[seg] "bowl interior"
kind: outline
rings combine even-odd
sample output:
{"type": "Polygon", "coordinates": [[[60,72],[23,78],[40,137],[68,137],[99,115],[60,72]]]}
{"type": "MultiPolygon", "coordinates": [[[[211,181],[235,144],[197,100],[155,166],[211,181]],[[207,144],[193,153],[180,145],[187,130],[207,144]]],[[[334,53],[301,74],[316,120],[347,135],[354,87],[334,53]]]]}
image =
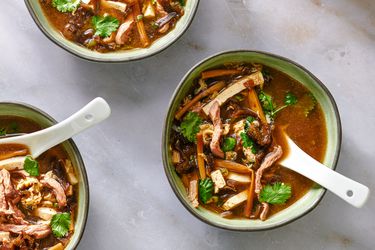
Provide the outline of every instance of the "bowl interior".
{"type": "Polygon", "coordinates": [[[242,230],[248,231],[270,229],[287,223],[305,214],[314,208],[326,191],[317,185],[313,187],[310,191],[294,204],[269,218],[265,221],[255,220],[233,219],[225,219],[216,214],[201,207],[197,209],[193,208],[188,200],[184,186],[175,171],[171,159],[171,153],[169,148],[170,142],[170,134],[174,113],[178,109],[179,105],[190,89],[194,79],[199,76],[202,71],[210,68],[219,66],[226,62],[250,62],[259,63],[276,69],[286,74],[302,83],[316,98],[320,104],[324,112],[327,130],[327,148],[324,159],[324,164],[331,169],[335,168],[339,154],[341,139],[341,128],[339,116],[336,105],[331,95],[323,84],[315,77],[305,69],[293,62],[285,58],[261,52],[251,51],[234,51],[230,52],[225,52],[207,59],[200,63],[187,73],[176,90],[172,98],[165,123],[162,148],[163,152],[163,160],[167,176],[172,187],[177,196],[183,204],[189,211],[202,220],[212,225],[227,229],[242,230]]]}
{"type": "MultiPolygon", "coordinates": [[[[88,182],[86,172],[82,158],[74,142],[70,139],[62,144],[68,155],[75,169],[79,181],[78,208],[78,215],[75,222],[75,232],[66,248],[67,249],[75,249],[77,246],[82,236],[85,226],[87,218],[89,202],[89,197],[88,182]]],[[[44,128],[49,127],[56,123],[56,121],[48,115],[41,111],[31,106],[22,104],[12,103],[0,103],[0,116],[16,116],[26,118],[35,122],[44,128]]]]}
{"type": "Polygon", "coordinates": [[[64,49],[82,58],[93,61],[114,62],[118,62],[129,61],[144,58],[155,54],[166,48],[179,38],[189,26],[194,16],[200,0],[190,0],[186,2],[185,13],[177,23],[175,28],[167,34],[157,40],[148,48],[142,48],[118,51],[107,53],[101,53],[94,51],[88,49],[64,38],[60,32],[54,28],[52,24],[50,24],[41,7],[38,0],[24,0],[34,20],[44,34],[55,43],[64,49]]]}

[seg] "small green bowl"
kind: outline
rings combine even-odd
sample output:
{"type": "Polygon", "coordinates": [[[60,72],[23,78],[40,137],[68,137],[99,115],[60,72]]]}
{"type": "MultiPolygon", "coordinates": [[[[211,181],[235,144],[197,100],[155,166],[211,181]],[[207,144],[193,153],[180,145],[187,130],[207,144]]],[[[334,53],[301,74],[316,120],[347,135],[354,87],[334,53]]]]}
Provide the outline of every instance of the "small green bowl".
{"type": "Polygon", "coordinates": [[[264,52],[241,50],[224,52],[210,57],[200,62],[191,69],[184,77],[178,86],[171,99],[163,130],[162,143],[162,154],[165,173],[174,192],[185,208],[197,218],[206,223],[220,228],[241,231],[258,231],[271,229],[285,225],[299,218],[314,209],[321,200],[325,193],[325,189],[316,185],[305,195],[291,206],[272,216],[265,221],[240,219],[225,219],[216,214],[201,207],[195,208],[189,202],[186,191],[182,183],[175,170],[171,160],[170,141],[171,129],[174,119],[174,115],[180,104],[191,88],[194,79],[198,77],[202,71],[212,68],[220,66],[224,63],[233,62],[248,62],[259,63],[278,70],[297,80],[310,90],[320,104],[324,112],[327,129],[327,148],[324,159],[324,164],[331,169],[335,169],[339,157],[341,142],[341,126],[339,113],[335,102],[332,96],[323,83],[307,70],[300,65],[286,58],[264,52]]]}
{"type": "MultiPolygon", "coordinates": [[[[76,249],[83,235],[86,224],[89,206],[89,187],[88,180],[83,160],[79,151],[76,145],[72,139],[70,139],[62,143],[62,145],[72,162],[79,180],[78,208],[77,216],[75,219],[75,224],[74,233],[65,249],[67,250],[76,249]]],[[[50,127],[58,122],[46,113],[28,104],[11,102],[0,102],[0,116],[16,116],[28,119],[33,121],[40,125],[43,128],[50,127]]]]}
{"type": "Polygon", "coordinates": [[[104,53],[93,51],[66,39],[58,30],[53,27],[45,16],[38,0],[24,0],[25,3],[33,19],[41,31],[53,42],[65,50],[80,58],[82,58],[90,61],[111,63],[132,61],[152,56],[164,50],[180,38],[189,27],[195,15],[199,4],[199,0],[187,0],[185,8],[184,6],[185,14],[178,21],[174,29],[164,36],[153,42],[151,46],[147,48],[141,48],[104,53]]]}

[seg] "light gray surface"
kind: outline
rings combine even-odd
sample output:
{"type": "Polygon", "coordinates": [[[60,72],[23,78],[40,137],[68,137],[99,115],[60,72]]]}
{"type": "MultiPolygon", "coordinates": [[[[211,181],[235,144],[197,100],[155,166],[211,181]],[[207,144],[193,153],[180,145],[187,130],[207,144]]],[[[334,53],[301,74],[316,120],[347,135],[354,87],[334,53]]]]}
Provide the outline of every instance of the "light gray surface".
{"type": "Polygon", "coordinates": [[[36,27],[21,0],[15,1],[3,0],[0,18],[0,100],[23,101],[41,108],[59,120],[66,118],[96,96],[101,96],[108,100],[112,108],[112,116],[104,123],[75,138],[87,167],[91,192],[90,211],[86,230],[79,249],[374,249],[375,225],[374,220],[375,202],[373,194],[364,208],[358,209],[346,204],[332,194],[327,194],[319,206],[311,213],[299,220],[282,228],[267,232],[251,233],[230,232],[210,227],[197,220],[184,209],[171,190],[163,171],[160,150],[161,130],[169,99],[174,89],[187,70],[204,57],[223,50],[243,48],[261,50],[276,53],[296,61],[305,66],[326,84],[336,99],[341,114],[343,129],[343,142],[338,171],[367,185],[374,191],[375,170],[374,166],[375,96],[375,2],[368,0],[303,1],[297,0],[276,1],[272,0],[202,0],[196,18],[187,33],[173,46],[160,54],[146,60],[120,65],[94,64],[75,58],[50,42],[36,27]]]}

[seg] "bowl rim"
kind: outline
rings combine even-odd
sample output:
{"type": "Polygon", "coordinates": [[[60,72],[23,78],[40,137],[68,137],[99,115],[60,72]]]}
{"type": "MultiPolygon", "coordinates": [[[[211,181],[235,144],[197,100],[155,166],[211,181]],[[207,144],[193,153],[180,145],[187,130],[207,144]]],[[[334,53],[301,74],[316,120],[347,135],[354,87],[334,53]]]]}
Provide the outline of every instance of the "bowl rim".
{"type": "MultiPolygon", "coordinates": [[[[157,51],[147,54],[139,56],[136,56],[130,59],[118,59],[114,58],[108,59],[102,59],[98,56],[94,57],[88,56],[83,53],[77,53],[72,50],[68,45],[59,41],[52,36],[47,30],[41,22],[30,3],[31,0],[23,0],[27,8],[29,13],[37,26],[42,33],[51,41],[56,45],[66,51],[78,58],[81,59],[96,63],[111,63],[111,64],[132,62],[148,58],[158,54],[162,52],[171,46],[175,43],[184,35],[191,25],[194,19],[198,9],[201,0],[194,0],[198,2],[192,10],[192,13],[189,19],[188,19],[186,27],[176,36],[170,41],[161,46],[157,51]]],[[[166,36],[170,35],[167,32],[166,36]]]]}
{"type": "MultiPolygon", "coordinates": [[[[77,239],[70,248],[72,249],[76,249],[80,242],[83,236],[86,226],[87,222],[90,203],[90,199],[89,184],[85,165],[83,159],[77,146],[71,138],[66,141],[72,146],[73,151],[76,156],[82,172],[82,176],[84,187],[86,188],[87,194],[86,199],[83,201],[85,205],[83,211],[83,221],[81,229],[77,239]]],[[[23,102],[5,101],[1,101],[0,105],[12,105],[17,106],[31,110],[38,113],[49,121],[53,124],[55,124],[58,122],[54,118],[44,111],[32,105],[23,102]]]]}
{"type": "Polygon", "coordinates": [[[338,136],[336,149],[334,153],[335,157],[333,161],[332,170],[336,169],[341,149],[342,137],[342,129],[340,116],[338,108],[333,96],[326,86],[313,74],[303,66],[288,58],[271,53],[258,50],[252,50],[240,49],[238,50],[228,50],[220,52],[204,58],[194,65],[183,77],[177,86],[168,104],[168,108],[164,120],[162,135],[162,145],[161,143],[162,158],[164,169],[166,175],[169,183],[174,193],[183,206],[195,217],[211,226],[232,231],[252,232],[269,230],[278,228],[286,225],[304,216],[312,211],[321,201],[326,193],[326,189],[322,187],[323,191],[317,199],[302,213],[292,218],[280,222],[279,224],[260,228],[242,228],[234,226],[227,226],[217,223],[202,216],[195,211],[195,209],[191,208],[179,194],[177,191],[177,186],[175,182],[173,182],[172,177],[168,169],[168,155],[166,134],[168,121],[168,117],[171,111],[171,107],[177,97],[178,93],[184,85],[188,83],[186,81],[189,75],[193,73],[197,68],[214,58],[222,55],[248,53],[256,53],[276,58],[291,64],[295,66],[307,74],[321,87],[328,98],[333,108],[336,121],[337,131],[338,136]]]}

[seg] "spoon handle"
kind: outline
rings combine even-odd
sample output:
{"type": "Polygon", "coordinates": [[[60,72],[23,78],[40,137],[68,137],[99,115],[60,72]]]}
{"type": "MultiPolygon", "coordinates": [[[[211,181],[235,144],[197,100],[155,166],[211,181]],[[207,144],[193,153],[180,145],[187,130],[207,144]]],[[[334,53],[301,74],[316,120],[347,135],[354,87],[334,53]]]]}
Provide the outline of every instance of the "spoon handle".
{"type": "Polygon", "coordinates": [[[36,158],[50,148],[68,139],[86,129],[106,119],[110,115],[111,111],[109,106],[103,98],[97,97],[80,110],[65,120],[51,127],[23,136],[4,139],[0,142],[5,143],[7,139],[14,143],[19,143],[27,145],[29,147],[32,157],[36,158]]]}
{"type": "Polygon", "coordinates": [[[290,138],[286,138],[290,148],[290,154],[284,159],[279,162],[279,164],[301,174],[319,184],[334,193],[347,202],[356,207],[362,207],[368,199],[370,193],[369,188],[364,185],[342,175],[325,166],[311,157],[298,147],[290,138]]]}

